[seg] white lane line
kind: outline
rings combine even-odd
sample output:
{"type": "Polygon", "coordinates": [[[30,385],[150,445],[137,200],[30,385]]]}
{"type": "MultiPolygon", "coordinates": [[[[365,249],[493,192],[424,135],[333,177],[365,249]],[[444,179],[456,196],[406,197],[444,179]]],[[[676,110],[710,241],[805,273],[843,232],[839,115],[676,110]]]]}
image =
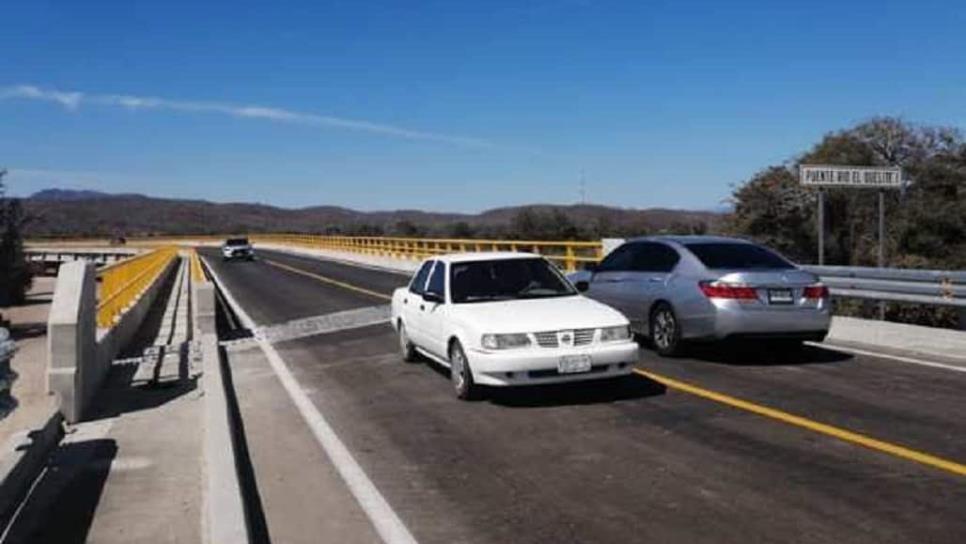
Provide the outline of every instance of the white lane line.
{"type": "Polygon", "coordinates": [[[966,367],[941,363],[903,356],[878,352],[843,346],[836,344],[828,344],[816,342],[807,342],[805,344],[824,349],[833,350],[859,355],[863,355],[893,360],[900,362],[928,367],[936,368],[958,372],[966,373],[966,367]]]}
{"type": "MultiPolygon", "coordinates": [[[[256,339],[267,358],[273,370],[314,435],[382,539],[387,544],[417,544],[416,540],[400,518],[369,478],[319,410],[312,402],[293,376],[276,350],[271,344],[263,339],[256,339]]],[[[214,280],[218,285],[227,301],[246,328],[254,330],[258,326],[239,304],[211,266],[207,266],[214,280]]]]}

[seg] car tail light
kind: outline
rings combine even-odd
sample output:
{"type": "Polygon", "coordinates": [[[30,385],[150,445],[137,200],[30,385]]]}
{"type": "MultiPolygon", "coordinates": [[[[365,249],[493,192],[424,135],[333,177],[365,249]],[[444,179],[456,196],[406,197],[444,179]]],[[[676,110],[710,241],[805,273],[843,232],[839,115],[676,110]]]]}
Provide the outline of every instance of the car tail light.
{"type": "Polygon", "coordinates": [[[744,300],[757,300],[758,296],[755,288],[746,286],[717,282],[700,282],[699,286],[701,290],[707,298],[721,299],[744,300]]]}
{"type": "Polygon", "coordinates": [[[827,286],[820,284],[818,285],[808,286],[804,288],[803,293],[803,297],[807,299],[824,299],[829,297],[829,290],[827,286]]]}

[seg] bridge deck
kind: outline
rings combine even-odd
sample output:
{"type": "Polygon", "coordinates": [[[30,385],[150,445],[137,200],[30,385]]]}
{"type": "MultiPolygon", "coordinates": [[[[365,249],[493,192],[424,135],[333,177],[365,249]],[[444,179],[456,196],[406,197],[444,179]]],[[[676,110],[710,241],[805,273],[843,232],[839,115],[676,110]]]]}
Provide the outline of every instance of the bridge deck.
{"type": "MultiPolygon", "coordinates": [[[[806,542],[959,542],[966,531],[966,490],[961,476],[663,386],[642,376],[604,387],[600,384],[491,392],[489,400],[466,404],[453,399],[444,371],[427,364],[407,366],[398,359],[394,334],[388,325],[373,325],[276,342],[274,348],[315,411],[320,412],[388,503],[419,542],[622,542],[633,539],[661,542],[801,541],[806,542]]],[[[682,360],[665,360],[642,348],[640,367],[697,386],[954,461],[966,460],[965,374],[815,347],[793,357],[761,351],[701,350],[682,360]]],[[[323,506],[349,493],[332,489],[333,465],[310,444],[308,428],[256,346],[242,341],[227,351],[240,396],[265,531],[276,541],[308,541],[320,534],[338,534],[348,542],[374,539],[355,505],[342,505],[329,516],[323,506]],[[314,536],[292,527],[315,527],[314,536]]],[[[339,286],[336,281],[386,295],[407,278],[394,274],[263,251],[255,263],[222,263],[211,250],[207,260],[244,311],[261,327],[343,310],[386,304],[381,298],[339,286]]]]}

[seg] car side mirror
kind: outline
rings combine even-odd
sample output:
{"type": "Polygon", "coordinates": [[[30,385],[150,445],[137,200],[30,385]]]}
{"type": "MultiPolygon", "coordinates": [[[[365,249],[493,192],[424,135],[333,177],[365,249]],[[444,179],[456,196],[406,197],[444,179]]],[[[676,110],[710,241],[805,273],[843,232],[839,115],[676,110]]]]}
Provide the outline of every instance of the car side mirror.
{"type": "Polygon", "coordinates": [[[444,298],[442,294],[429,291],[423,292],[423,300],[427,302],[433,302],[431,303],[441,304],[444,302],[444,298]]]}
{"type": "Polygon", "coordinates": [[[585,292],[589,290],[589,282],[585,280],[580,280],[575,283],[575,288],[580,292],[585,292]]]}
{"type": "Polygon", "coordinates": [[[585,265],[583,269],[588,272],[592,273],[597,271],[599,265],[596,263],[589,263],[585,265]]]}

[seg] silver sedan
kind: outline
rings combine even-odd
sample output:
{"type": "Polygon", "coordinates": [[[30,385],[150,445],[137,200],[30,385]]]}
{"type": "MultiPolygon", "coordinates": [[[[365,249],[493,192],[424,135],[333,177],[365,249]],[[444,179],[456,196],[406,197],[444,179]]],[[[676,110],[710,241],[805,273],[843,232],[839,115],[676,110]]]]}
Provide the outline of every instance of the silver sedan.
{"type": "Polygon", "coordinates": [[[814,274],[804,271],[771,249],[740,239],[710,236],[655,236],[629,240],[614,250],[597,266],[571,275],[570,279],[588,296],[618,309],[630,320],[633,330],[650,337],[656,350],[663,355],[677,354],[684,340],[720,340],[734,338],[756,338],[779,339],[795,346],[806,340],[821,341],[826,335],[830,325],[829,291],[814,274]]]}

